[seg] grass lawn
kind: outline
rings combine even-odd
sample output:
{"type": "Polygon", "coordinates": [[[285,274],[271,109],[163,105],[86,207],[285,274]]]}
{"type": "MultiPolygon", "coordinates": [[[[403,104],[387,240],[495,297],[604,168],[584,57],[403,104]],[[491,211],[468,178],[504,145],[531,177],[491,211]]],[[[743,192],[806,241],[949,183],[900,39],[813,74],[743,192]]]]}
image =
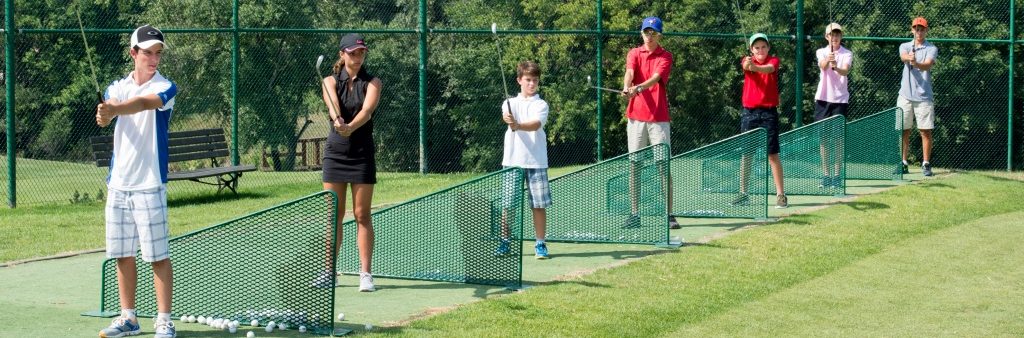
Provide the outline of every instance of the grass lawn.
{"type": "Polygon", "coordinates": [[[713,242],[691,246],[680,251],[643,258],[626,265],[515,294],[472,304],[401,327],[385,329],[384,334],[408,336],[649,336],[781,336],[1000,335],[1017,336],[1024,334],[1024,269],[1021,264],[1024,254],[1018,247],[1023,238],[1020,220],[1024,214],[1024,182],[978,174],[956,174],[944,179],[931,179],[871,196],[865,196],[808,214],[790,216],[779,222],[746,229],[713,242]]]}
{"type": "MultiPolygon", "coordinates": [[[[97,185],[90,190],[103,189],[102,181],[106,173],[106,169],[80,164],[31,160],[19,160],[19,192],[32,197],[28,200],[61,201],[56,203],[19,206],[15,209],[0,208],[0,218],[3,224],[0,228],[0,263],[77,251],[98,249],[104,246],[104,205],[100,202],[70,204],[67,200],[72,195],[63,187],[97,185]]],[[[169,221],[172,235],[178,235],[271,207],[322,190],[320,172],[249,172],[240,179],[238,197],[229,192],[217,194],[214,187],[186,181],[175,181],[168,184],[169,221]]],[[[442,174],[394,173],[379,173],[379,179],[374,192],[374,206],[398,203],[457,184],[480,175],[471,173],[442,174]]],[[[551,169],[551,177],[567,173],[576,167],[551,169]]],[[[351,211],[351,197],[347,196],[347,210],[351,211]]]]}

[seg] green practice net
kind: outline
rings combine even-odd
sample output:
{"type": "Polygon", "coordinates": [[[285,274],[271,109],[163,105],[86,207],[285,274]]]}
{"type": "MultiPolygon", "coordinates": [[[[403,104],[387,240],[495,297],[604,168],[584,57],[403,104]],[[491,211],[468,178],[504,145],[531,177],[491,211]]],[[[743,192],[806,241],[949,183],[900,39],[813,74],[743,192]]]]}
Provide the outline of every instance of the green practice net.
{"type": "MultiPolygon", "coordinates": [[[[521,253],[522,249],[523,169],[507,168],[456,186],[373,213],[372,218],[375,240],[372,262],[372,271],[375,276],[398,278],[495,285],[516,289],[520,288],[522,283],[521,253]],[[496,252],[504,240],[509,251],[500,253],[496,252]]],[[[360,263],[356,242],[357,228],[355,221],[348,221],[343,224],[343,237],[338,270],[347,273],[359,273],[360,263]]]]}
{"type": "Polygon", "coordinates": [[[847,124],[846,163],[846,177],[852,179],[891,180],[902,180],[901,151],[902,109],[894,107],[848,123],[847,124]]]}
{"type": "MultiPolygon", "coordinates": [[[[665,187],[668,176],[669,147],[663,144],[657,144],[639,150],[635,152],[618,156],[569,174],[550,180],[550,186],[553,204],[547,210],[546,241],[616,243],[668,244],[668,219],[665,187]]],[[[525,238],[535,238],[529,202],[524,207],[526,218],[524,233],[525,238]]]]}
{"type": "MultiPolygon", "coordinates": [[[[326,276],[330,285],[334,284],[334,274],[327,271],[334,246],[337,196],[332,192],[325,191],[229,221],[170,239],[170,249],[173,268],[173,316],[192,315],[236,320],[246,323],[257,320],[263,325],[270,321],[285,323],[291,327],[305,326],[314,332],[329,333],[333,331],[334,287],[316,287],[315,282],[319,276],[326,276]]],[[[138,282],[136,308],[138,315],[153,317],[157,312],[151,264],[137,257],[138,282]]],[[[106,259],[102,271],[101,312],[116,314],[120,310],[115,259],[106,259]]]]}
{"type": "Polygon", "coordinates": [[[693,150],[674,156],[671,162],[673,185],[672,213],[676,216],[689,217],[758,218],[767,218],[767,181],[766,131],[760,127],[693,150]]]}
{"type": "Polygon", "coordinates": [[[780,134],[779,138],[780,148],[780,158],[783,167],[784,187],[785,193],[791,195],[843,195],[845,191],[845,168],[843,158],[845,135],[845,118],[841,114],[780,134]]]}

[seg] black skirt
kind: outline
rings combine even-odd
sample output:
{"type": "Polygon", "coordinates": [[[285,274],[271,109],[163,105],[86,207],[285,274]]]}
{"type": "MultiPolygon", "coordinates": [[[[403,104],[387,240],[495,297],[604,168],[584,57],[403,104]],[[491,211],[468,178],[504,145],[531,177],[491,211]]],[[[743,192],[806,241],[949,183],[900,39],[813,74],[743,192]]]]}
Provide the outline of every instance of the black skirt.
{"type": "Polygon", "coordinates": [[[332,132],[326,145],[323,158],[323,182],[330,183],[374,184],[377,182],[376,175],[376,167],[372,142],[369,142],[369,148],[359,142],[338,142],[341,137],[332,132]]]}

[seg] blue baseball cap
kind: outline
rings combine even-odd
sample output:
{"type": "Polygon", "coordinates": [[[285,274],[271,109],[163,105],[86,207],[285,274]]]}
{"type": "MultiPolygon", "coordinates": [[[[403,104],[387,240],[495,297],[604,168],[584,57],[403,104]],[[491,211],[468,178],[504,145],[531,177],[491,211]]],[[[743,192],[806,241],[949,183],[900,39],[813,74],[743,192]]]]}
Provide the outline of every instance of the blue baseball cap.
{"type": "Polygon", "coordinates": [[[663,23],[660,18],[652,16],[647,18],[643,19],[642,24],[641,31],[650,28],[654,30],[659,33],[662,33],[663,23]]]}

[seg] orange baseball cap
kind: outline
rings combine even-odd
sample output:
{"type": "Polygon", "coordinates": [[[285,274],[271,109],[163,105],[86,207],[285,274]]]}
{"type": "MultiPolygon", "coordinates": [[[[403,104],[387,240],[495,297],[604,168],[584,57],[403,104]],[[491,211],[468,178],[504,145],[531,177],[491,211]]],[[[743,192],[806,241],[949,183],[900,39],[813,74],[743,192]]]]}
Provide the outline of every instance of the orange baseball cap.
{"type": "Polygon", "coordinates": [[[911,27],[918,26],[922,26],[926,28],[928,28],[928,24],[927,20],[923,17],[918,17],[914,19],[913,19],[911,27]]]}

